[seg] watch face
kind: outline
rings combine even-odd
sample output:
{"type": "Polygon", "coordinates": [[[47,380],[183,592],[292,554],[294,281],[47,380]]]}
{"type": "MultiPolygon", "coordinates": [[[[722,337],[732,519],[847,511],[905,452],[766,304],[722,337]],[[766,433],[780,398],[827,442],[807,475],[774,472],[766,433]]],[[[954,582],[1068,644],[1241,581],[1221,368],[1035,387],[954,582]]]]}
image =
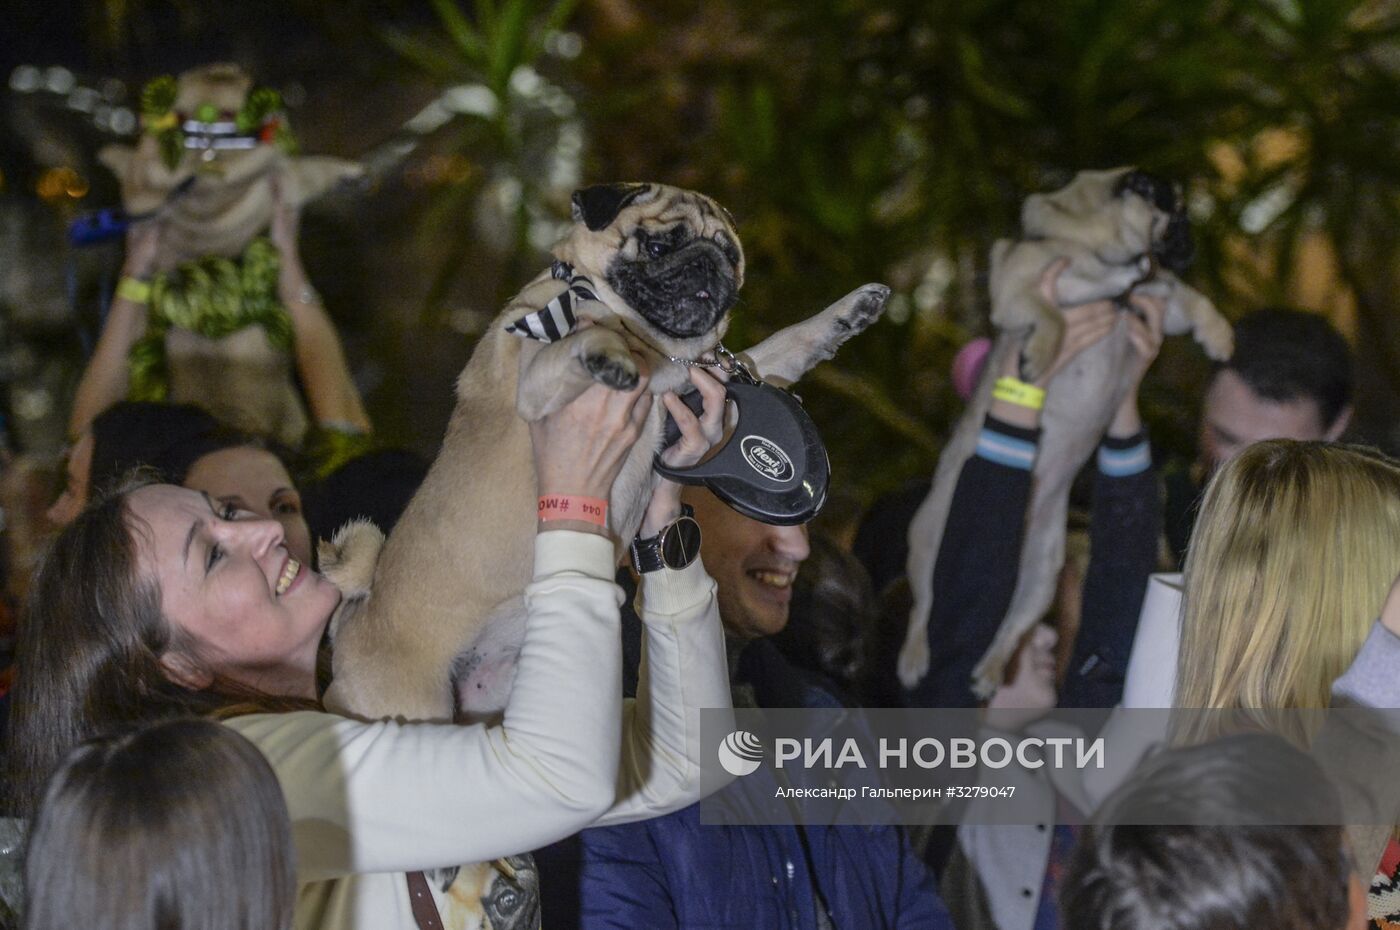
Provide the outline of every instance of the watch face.
{"type": "Polygon", "coordinates": [[[664,533],[661,543],[661,557],[664,564],[672,570],[683,569],[693,562],[700,550],[701,536],[699,524],[690,516],[681,516],[664,533]]]}

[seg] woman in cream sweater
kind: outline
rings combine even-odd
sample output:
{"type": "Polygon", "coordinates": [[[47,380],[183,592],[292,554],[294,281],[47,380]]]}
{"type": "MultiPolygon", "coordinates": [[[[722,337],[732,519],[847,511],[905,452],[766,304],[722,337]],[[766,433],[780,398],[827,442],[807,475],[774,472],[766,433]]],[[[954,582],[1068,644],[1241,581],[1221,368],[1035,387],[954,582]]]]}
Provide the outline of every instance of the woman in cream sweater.
{"type": "MultiPolygon", "coordinates": [[[[620,689],[619,590],[614,582],[614,542],[601,527],[556,521],[538,526],[525,636],[509,705],[497,726],[468,726],[356,720],[325,712],[314,690],[317,650],[340,593],[331,583],[287,555],[281,524],[221,507],[197,492],[165,485],[137,485],[90,508],[59,536],[37,580],[19,654],[21,681],[15,697],[12,758],[19,811],[29,810],[49,772],[74,744],[119,726],[193,713],[218,716],[257,746],[278,776],[291,816],[299,887],[297,927],[415,928],[421,925],[424,896],[443,909],[442,890],[411,873],[525,853],[592,825],[652,817],[688,805],[699,797],[699,708],[730,706],[714,584],[699,563],[645,574],[642,589],[649,678],[635,704],[623,702],[620,689]]],[[[605,497],[649,409],[649,394],[595,388],[532,428],[540,494],[605,497]]],[[[667,396],[684,436],[670,452],[680,465],[698,459],[718,435],[723,387],[707,378],[704,423],[667,396]]],[[[664,482],[652,499],[641,534],[656,533],[679,513],[679,487],[664,482]]]]}

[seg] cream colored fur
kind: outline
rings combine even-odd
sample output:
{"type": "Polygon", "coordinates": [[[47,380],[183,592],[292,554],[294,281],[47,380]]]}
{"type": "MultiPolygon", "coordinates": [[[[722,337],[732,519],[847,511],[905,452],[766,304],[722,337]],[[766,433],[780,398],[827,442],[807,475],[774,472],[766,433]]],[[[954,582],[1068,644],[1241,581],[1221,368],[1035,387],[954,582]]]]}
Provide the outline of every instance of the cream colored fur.
{"type": "MultiPolygon", "coordinates": [[[[594,325],[548,345],[505,333],[504,325],[542,307],[563,289],[563,283],[542,272],[513,299],[482,338],[457,383],[457,402],[438,458],[383,549],[368,599],[340,622],[335,645],[335,675],[328,703],[367,717],[392,715],[419,720],[446,720],[458,704],[469,720],[488,717],[504,707],[525,622],[522,593],[531,576],[537,492],[528,422],[559,408],[594,382],[585,362],[603,360],[633,367],[629,347],[649,357],[652,392],[676,389],[687,383],[685,369],[657,354],[656,346],[677,357],[696,359],[712,349],[724,333],[727,315],[713,331],[688,340],[667,339],[608,287],[604,273],[616,255],[634,256],[637,245],[627,234],[639,224],[660,230],[685,222],[696,236],[736,235],[724,211],[705,197],[653,184],[602,230],[592,232],[579,222],[555,250],[555,256],[591,278],[602,303],[592,307],[594,325]]],[[[744,356],[758,375],[789,384],[878,317],[889,289],[867,284],[810,319],[773,335],[744,356]]],[[[658,402],[612,490],[608,522],[617,541],[632,540],[655,482],[651,464],[662,443],[664,407],[658,402]]]]}
{"type": "MultiPolygon", "coordinates": [[[[1114,196],[1114,185],[1129,168],[1081,172],[1064,190],[1027,197],[1022,214],[1024,240],[998,240],[991,254],[991,318],[999,333],[976,392],[939,460],[932,488],[910,525],[907,571],[914,600],[897,668],[901,682],[912,689],[926,674],[931,656],[926,624],[936,595],[931,580],[955,485],[965,461],[972,455],[991,400],[993,384],[1009,352],[1024,339],[1022,374],[1030,379],[1046,368],[1056,355],[1065,325],[1059,308],[1046,303],[1038,290],[1041,273],[1058,258],[1072,259],[1057,281],[1058,302],[1065,307],[1120,295],[1153,270],[1138,260],[1163,235],[1168,217],[1136,195],[1114,196]]],[[[1049,383],[1016,589],[998,635],[974,671],[976,693],[989,697],[1023,635],[1050,607],[1063,558],[1069,487],[1079,468],[1095,450],[1116,409],[1131,386],[1131,348],[1124,319],[1109,337],[1080,354],[1049,383]]],[[[1168,335],[1191,332],[1212,359],[1226,360],[1234,349],[1231,327],[1210,301],[1165,269],[1156,269],[1150,281],[1136,285],[1135,292],[1161,297],[1167,305],[1164,329],[1168,335]]]]}

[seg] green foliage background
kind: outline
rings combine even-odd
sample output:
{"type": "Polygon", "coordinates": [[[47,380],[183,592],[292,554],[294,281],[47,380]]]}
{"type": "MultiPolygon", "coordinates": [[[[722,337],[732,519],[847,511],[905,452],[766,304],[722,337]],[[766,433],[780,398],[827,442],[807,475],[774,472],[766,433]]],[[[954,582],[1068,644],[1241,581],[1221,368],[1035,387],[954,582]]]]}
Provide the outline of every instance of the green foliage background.
{"type": "MultiPolygon", "coordinates": [[[[1393,362],[1392,304],[1367,302],[1368,283],[1393,269],[1400,172],[1400,99],[1397,70],[1400,16],[1390,3],[1266,0],[942,0],[911,2],[853,0],[753,3],[690,0],[659,5],[597,4],[579,11],[572,25],[585,36],[585,54],[555,73],[575,90],[590,129],[589,178],[660,179],[704,190],[732,207],[741,222],[751,270],[736,328],[740,344],[802,317],[864,280],[886,280],[898,290],[891,316],[814,376],[806,392],[831,441],[839,471],[867,493],[927,469],[959,406],[945,385],[951,352],[982,325],[985,257],[993,239],[1013,233],[1025,194],[1061,185],[1081,168],[1133,164],[1182,181],[1190,194],[1199,246],[1194,281],[1230,312],[1290,298],[1293,249],[1311,231],[1335,243],[1343,280],[1359,296],[1359,329],[1387,347],[1383,362],[1393,362]],[[1273,257],[1263,272],[1235,259],[1231,241],[1273,257]],[[1259,141],[1268,133],[1291,140],[1286,158],[1270,153],[1259,141]],[[1236,154],[1228,171],[1218,158],[1221,148],[1236,154]]],[[[1187,347],[1179,346],[1149,395],[1163,439],[1189,445],[1192,384],[1204,371],[1187,347]]],[[[484,19],[491,3],[478,3],[461,16],[484,19]]],[[[557,26],[561,7],[538,4],[557,26]]],[[[526,2],[503,4],[519,14],[526,2]]]]}
{"type": "MultiPolygon", "coordinates": [[[[526,69],[568,93],[586,136],[581,180],[659,180],[704,190],[731,208],[740,223],[751,270],[730,343],[737,347],[819,309],[862,282],[885,281],[896,289],[890,313],[800,389],[828,439],[847,511],[914,475],[928,472],[961,407],[948,386],[949,360],[963,340],[983,331],[986,257],[993,239],[1014,234],[1025,194],[1058,186],[1082,168],[1135,164],[1184,183],[1195,223],[1198,258],[1190,279],[1230,313],[1297,297],[1294,255],[1308,238],[1331,244],[1341,285],[1355,303],[1352,327],[1361,361],[1361,425],[1368,438],[1393,447],[1400,355],[1395,304],[1400,190],[1400,6],[1392,0],[674,0],[434,0],[324,4],[302,0],[291,4],[346,60],[422,94],[470,81],[488,87],[500,105],[490,116],[458,116],[431,140],[431,151],[459,158],[470,167],[440,186],[412,222],[435,248],[430,286],[409,326],[440,329],[453,297],[466,289],[475,312],[488,315],[545,260],[527,230],[541,212],[565,218],[568,196],[541,183],[543,163],[565,117],[532,109],[513,81],[526,69]],[[471,223],[481,221],[485,193],[501,176],[515,177],[520,195],[495,222],[509,227],[500,261],[486,262],[471,223]],[[555,54],[561,32],[581,41],[574,55],[555,54]]],[[[1145,394],[1156,438],[1172,449],[1189,449],[1197,388],[1207,372],[1198,351],[1177,339],[1152,374],[1145,394]]],[[[158,4],[141,0],[106,0],[97,30],[119,47],[158,4]]]]}

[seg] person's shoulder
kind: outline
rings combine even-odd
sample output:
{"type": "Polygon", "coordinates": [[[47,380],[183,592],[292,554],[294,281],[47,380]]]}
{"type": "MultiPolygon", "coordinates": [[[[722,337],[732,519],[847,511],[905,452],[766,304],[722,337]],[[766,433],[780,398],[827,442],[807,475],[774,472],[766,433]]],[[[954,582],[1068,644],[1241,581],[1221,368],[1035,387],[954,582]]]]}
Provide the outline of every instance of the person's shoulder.
{"type": "Polygon", "coordinates": [[[649,840],[664,855],[669,840],[684,833],[708,834],[713,829],[702,824],[700,813],[701,801],[669,813],[639,821],[590,827],[582,831],[580,835],[585,848],[595,848],[602,844],[613,846],[619,843],[625,843],[638,849],[649,840]]]}
{"type": "Polygon", "coordinates": [[[836,708],[848,706],[849,702],[842,699],[836,686],[826,677],[792,663],[773,642],[767,639],[756,639],[746,646],[740,658],[736,681],[749,684],[754,688],[756,699],[760,707],[831,707],[836,708]]]}
{"type": "Polygon", "coordinates": [[[264,743],[305,738],[318,732],[342,728],[354,728],[367,727],[373,724],[318,709],[310,708],[277,712],[256,711],[220,717],[219,722],[233,729],[258,746],[264,743]]]}

